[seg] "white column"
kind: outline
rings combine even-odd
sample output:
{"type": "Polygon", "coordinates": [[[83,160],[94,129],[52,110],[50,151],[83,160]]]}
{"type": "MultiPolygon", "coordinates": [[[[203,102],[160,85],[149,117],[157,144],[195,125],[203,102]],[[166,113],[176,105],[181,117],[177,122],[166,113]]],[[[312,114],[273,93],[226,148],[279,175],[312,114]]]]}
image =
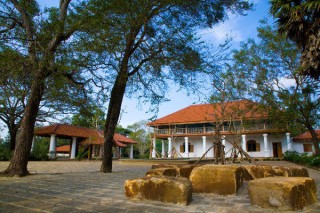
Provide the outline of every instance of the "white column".
{"type": "Polygon", "coordinates": [[[133,159],[133,144],[131,144],[130,151],[130,159],[133,159]]]}
{"type": "Polygon", "coordinates": [[[56,138],[55,136],[57,135],[53,134],[52,134],[50,138],[49,154],[49,158],[53,159],[54,157],[55,159],[56,153],[56,138]]]}
{"type": "Polygon", "coordinates": [[[165,158],[165,147],[164,140],[160,141],[162,142],[162,152],[161,155],[162,153],[162,158],[165,158]]]}
{"type": "Polygon", "coordinates": [[[268,135],[269,134],[263,134],[264,140],[264,153],[265,153],[264,157],[271,157],[269,156],[268,143],[268,137],[267,139],[268,135]]]}
{"type": "Polygon", "coordinates": [[[224,151],[223,149],[224,153],[225,151],[225,146],[226,142],[225,137],[226,136],[222,135],[222,143],[224,151]]]}
{"type": "Polygon", "coordinates": [[[172,139],[170,136],[168,139],[168,158],[171,158],[172,156],[172,139]]]}
{"type": "Polygon", "coordinates": [[[189,158],[189,150],[188,147],[189,149],[188,144],[188,137],[183,138],[185,139],[185,158],[189,158]]]}
{"type": "Polygon", "coordinates": [[[35,138],[36,137],[33,137],[31,149],[31,153],[32,152],[34,148],[35,138]]]}
{"type": "Polygon", "coordinates": [[[206,136],[202,136],[203,142],[203,154],[207,151],[206,148],[206,136]]]}
{"type": "Polygon", "coordinates": [[[222,139],[222,144],[224,147],[226,143],[224,142],[226,142],[225,138],[226,138],[223,134],[222,139]]]}
{"type": "Polygon", "coordinates": [[[242,150],[246,152],[247,151],[246,148],[246,135],[242,135],[242,150]]]}
{"type": "MultiPolygon", "coordinates": [[[[104,151],[103,150],[103,144],[98,146],[100,147],[100,149],[99,153],[99,157],[101,158],[104,156],[102,155],[104,151]]],[[[114,152],[115,148],[114,147],[113,152],[113,156],[115,156],[115,150],[114,152]]]]}
{"type": "Polygon", "coordinates": [[[152,158],[156,158],[156,140],[154,137],[152,140],[153,145],[152,154],[152,158]]]}
{"type": "Polygon", "coordinates": [[[292,149],[291,142],[290,133],[286,133],[287,143],[287,149],[290,150],[292,149]]]}
{"type": "Polygon", "coordinates": [[[71,153],[70,159],[75,159],[76,155],[76,141],[77,137],[72,137],[72,140],[71,153]]]}

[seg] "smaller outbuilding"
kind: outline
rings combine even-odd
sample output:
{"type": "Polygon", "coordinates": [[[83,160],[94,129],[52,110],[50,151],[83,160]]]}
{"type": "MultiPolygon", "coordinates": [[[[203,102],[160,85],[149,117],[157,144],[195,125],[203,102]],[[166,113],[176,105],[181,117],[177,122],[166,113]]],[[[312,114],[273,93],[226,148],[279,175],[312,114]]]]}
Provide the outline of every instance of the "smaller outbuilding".
{"type": "MultiPolygon", "coordinates": [[[[80,127],[64,124],[56,124],[47,126],[36,129],[33,136],[46,137],[50,137],[49,156],[51,158],[55,158],[58,152],[62,152],[65,154],[69,154],[70,159],[75,159],[79,151],[88,150],[88,158],[91,159],[91,157],[101,157],[103,152],[103,145],[104,141],[103,132],[101,131],[88,128],[80,127]],[[56,142],[57,138],[70,139],[70,145],[60,147],[56,147],[56,142]]],[[[133,145],[138,143],[132,139],[120,134],[115,133],[113,140],[113,158],[121,158],[121,149],[130,145],[130,158],[133,158],[133,145]]]]}
{"type": "MultiPolygon", "coordinates": [[[[314,153],[314,146],[312,142],[312,137],[310,131],[307,131],[293,138],[293,142],[294,150],[295,150],[300,153],[307,153],[311,154],[314,153]]],[[[320,129],[314,131],[316,132],[318,141],[320,141],[320,129]]]]}

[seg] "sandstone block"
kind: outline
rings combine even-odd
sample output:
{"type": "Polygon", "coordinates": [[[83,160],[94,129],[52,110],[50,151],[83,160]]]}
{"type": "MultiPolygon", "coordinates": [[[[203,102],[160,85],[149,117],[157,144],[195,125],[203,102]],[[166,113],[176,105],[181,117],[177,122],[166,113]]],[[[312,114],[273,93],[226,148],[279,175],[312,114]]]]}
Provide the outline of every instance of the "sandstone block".
{"type": "Polygon", "coordinates": [[[189,178],[192,183],[193,191],[200,193],[213,193],[221,195],[228,195],[235,194],[242,184],[242,169],[240,166],[226,165],[203,165],[205,166],[200,166],[193,169],[191,173],[189,178]]]}
{"type": "Polygon", "coordinates": [[[194,165],[175,165],[174,168],[175,168],[177,172],[177,176],[186,177],[184,178],[189,178],[190,175],[192,171],[195,167],[198,167],[194,165]]]}
{"type": "Polygon", "coordinates": [[[174,166],[170,164],[171,165],[167,164],[154,164],[150,167],[153,169],[162,168],[171,168],[174,166]]]}
{"type": "Polygon", "coordinates": [[[305,168],[299,167],[284,167],[280,166],[260,165],[243,165],[242,167],[247,171],[243,172],[245,173],[244,178],[245,181],[252,180],[261,178],[272,177],[280,176],[287,177],[309,177],[308,172],[305,168]]]}
{"type": "Polygon", "coordinates": [[[251,205],[257,205],[264,208],[274,208],[278,210],[298,210],[317,201],[317,192],[315,183],[312,178],[302,177],[270,177],[266,178],[258,179],[249,181],[248,189],[251,205]]]}
{"type": "Polygon", "coordinates": [[[302,167],[283,167],[284,173],[285,175],[283,176],[288,177],[309,177],[309,174],[307,169],[302,167]]]}
{"type": "Polygon", "coordinates": [[[171,203],[186,205],[191,201],[192,197],[192,186],[190,181],[186,178],[180,177],[158,176],[148,176],[150,177],[138,178],[140,179],[127,180],[125,183],[125,188],[126,196],[131,198],[152,200],[171,203]]]}
{"type": "MultiPolygon", "coordinates": [[[[152,169],[162,169],[167,168],[165,169],[174,168],[176,171],[176,176],[179,176],[189,178],[190,174],[193,169],[194,168],[198,166],[194,165],[183,165],[175,164],[171,165],[163,164],[153,164],[152,167],[152,169]]],[[[167,175],[170,176],[175,176],[173,175],[167,175]]],[[[151,171],[153,170],[148,170],[151,171]]]]}
{"type": "Polygon", "coordinates": [[[177,172],[175,168],[171,168],[170,167],[166,168],[160,168],[152,169],[146,172],[146,176],[157,176],[161,175],[168,176],[177,176],[177,172]]]}

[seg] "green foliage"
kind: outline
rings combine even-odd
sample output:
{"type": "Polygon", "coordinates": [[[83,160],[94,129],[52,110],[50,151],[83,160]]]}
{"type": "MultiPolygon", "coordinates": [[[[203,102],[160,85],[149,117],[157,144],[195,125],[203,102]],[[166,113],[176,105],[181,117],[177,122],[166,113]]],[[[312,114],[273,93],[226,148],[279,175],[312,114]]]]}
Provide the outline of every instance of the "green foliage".
{"type": "Polygon", "coordinates": [[[33,150],[30,155],[29,158],[29,160],[38,161],[42,161],[49,160],[48,154],[49,140],[48,138],[36,138],[34,144],[33,150]]]}
{"type": "Polygon", "coordinates": [[[80,147],[78,150],[78,155],[76,156],[76,160],[80,161],[81,160],[87,156],[88,156],[89,149],[88,151],[87,147],[80,147]]]}
{"type": "Polygon", "coordinates": [[[320,169],[320,155],[314,156],[310,156],[306,153],[301,154],[295,151],[286,151],[284,154],[284,160],[290,161],[296,163],[310,166],[319,167],[320,169]]]}
{"type": "Polygon", "coordinates": [[[146,125],[147,122],[145,121],[140,121],[126,127],[131,131],[129,137],[138,142],[139,143],[133,146],[137,149],[137,151],[139,156],[137,157],[142,158],[149,158],[149,156],[148,155],[151,141],[150,138],[150,133],[146,125]]]}
{"type": "MultiPolygon", "coordinates": [[[[224,92],[227,94],[235,94],[234,97],[253,100],[260,103],[265,106],[264,110],[268,112],[268,117],[275,128],[288,130],[294,135],[299,134],[307,129],[310,131],[318,125],[320,121],[320,81],[311,78],[307,76],[301,76],[299,72],[301,68],[300,66],[301,52],[293,41],[287,40],[285,36],[278,33],[276,29],[266,23],[266,21],[262,21],[261,26],[257,29],[259,40],[257,41],[250,39],[242,44],[240,49],[234,51],[233,59],[234,63],[227,66],[227,70],[222,77],[224,83],[226,78],[228,87],[224,92]]],[[[319,147],[315,139],[313,147],[319,147]]],[[[315,153],[320,153],[318,148],[315,153]]]]}
{"type": "Polygon", "coordinates": [[[130,129],[122,127],[121,125],[117,125],[115,131],[117,133],[127,136],[131,134],[132,132],[130,129]]]}
{"type": "Polygon", "coordinates": [[[12,152],[9,147],[8,143],[0,143],[0,161],[6,161],[10,160],[12,156],[12,152]]]}
{"type": "Polygon", "coordinates": [[[316,0],[270,0],[271,6],[270,12],[276,20],[278,30],[288,38],[295,42],[299,47],[302,51],[301,64],[301,69],[300,71],[303,75],[310,76],[315,79],[320,79],[320,30],[319,26],[320,16],[320,1],[316,0]]]}
{"type": "Polygon", "coordinates": [[[76,126],[83,127],[92,128],[100,130],[102,130],[104,125],[105,113],[102,111],[103,110],[96,105],[92,104],[88,104],[80,108],[79,113],[72,116],[71,120],[71,124],[76,126]]]}

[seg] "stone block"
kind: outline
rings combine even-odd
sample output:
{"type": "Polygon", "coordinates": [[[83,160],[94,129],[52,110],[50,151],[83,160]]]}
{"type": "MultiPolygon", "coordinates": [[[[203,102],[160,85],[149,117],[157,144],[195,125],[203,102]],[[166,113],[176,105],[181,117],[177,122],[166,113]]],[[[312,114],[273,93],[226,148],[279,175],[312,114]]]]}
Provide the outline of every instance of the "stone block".
{"type": "Polygon", "coordinates": [[[189,178],[190,175],[192,171],[195,167],[198,167],[194,165],[175,165],[174,168],[175,168],[177,172],[177,176],[188,178],[189,178]]]}
{"type": "Polygon", "coordinates": [[[307,169],[302,167],[282,167],[284,171],[284,176],[287,177],[309,177],[309,174],[307,169]]]}
{"type": "Polygon", "coordinates": [[[146,176],[157,176],[161,175],[168,176],[177,176],[177,172],[175,168],[171,168],[170,167],[166,168],[160,168],[152,169],[146,172],[146,176]]]}
{"type": "Polygon", "coordinates": [[[193,169],[190,175],[190,179],[193,188],[193,192],[204,193],[213,193],[221,195],[228,195],[235,194],[242,184],[242,180],[243,170],[240,166],[228,165],[203,165],[205,166],[200,166],[193,169]]]}
{"type": "Polygon", "coordinates": [[[147,177],[129,180],[125,180],[125,188],[126,196],[131,198],[152,200],[164,202],[171,203],[186,205],[191,201],[192,197],[192,186],[190,181],[186,178],[180,177],[158,176],[151,176],[147,177]]]}
{"type": "MultiPolygon", "coordinates": [[[[176,176],[179,176],[189,178],[190,174],[193,169],[194,168],[198,166],[196,165],[192,165],[174,164],[170,165],[166,164],[153,164],[152,167],[152,169],[165,169],[163,168],[169,169],[174,168],[176,171],[176,176]]],[[[170,176],[174,176],[172,175],[167,175],[170,176]]],[[[153,170],[148,170],[151,171],[153,170]]]]}
{"type": "Polygon", "coordinates": [[[268,177],[249,181],[248,189],[250,200],[251,205],[256,205],[265,208],[274,208],[278,210],[298,210],[317,201],[317,191],[315,182],[312,178],[304,177],[268,177]]]}
{"type": "Polygon", "coordinates": [[[150,167],[153,169],[164,168],[171,168],[174,166],[170,164],[171,165],[167,164],[154,164],[150,167]]]}
{"type": "Polygon", "coordinates": [[[248,181],[261,178],[272,177],[280,176],[287,177],[309,177],[308,172],[305,168],[299,167],[284,167],[280,166],[262,165],[245,165],[241,166],[247,171],[245,171],[244,180],[248,181]]]}

